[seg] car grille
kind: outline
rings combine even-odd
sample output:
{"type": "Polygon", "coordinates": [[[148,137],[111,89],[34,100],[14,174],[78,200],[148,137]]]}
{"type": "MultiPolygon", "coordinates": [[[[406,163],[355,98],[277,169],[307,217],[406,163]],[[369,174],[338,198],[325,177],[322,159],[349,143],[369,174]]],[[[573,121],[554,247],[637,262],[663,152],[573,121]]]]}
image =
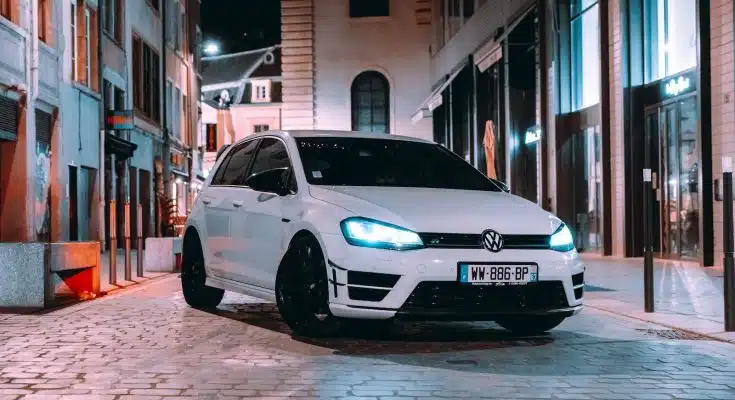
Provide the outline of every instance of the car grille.
{"type": "Polygon", "coordinates": [[[546,281],[514,286],[475,286],[450,281],[446,282],[420,282],[402,306],[401,311],[410,312],[416,310],[426,311],[455,309],[460,312],[496,313],[551,310],[569,307],[562,281],[546,281]]]}
{"type": "MultiPolygon", "coordinates": [[[[425,247],[431,248],[477,249],[482,247],[482,234],[442,233],[419,233],[425,247]]],[[[549,249],[549,235],[503,235],[503,249],[549,249]]]]}
{"type": "Polygon", "coordinates": [[[362,301],[379,302],[383,300],[400,278],[401,275],[354,271],[348,271],[348,295],[350,299],[355,300],[362,301]]]}

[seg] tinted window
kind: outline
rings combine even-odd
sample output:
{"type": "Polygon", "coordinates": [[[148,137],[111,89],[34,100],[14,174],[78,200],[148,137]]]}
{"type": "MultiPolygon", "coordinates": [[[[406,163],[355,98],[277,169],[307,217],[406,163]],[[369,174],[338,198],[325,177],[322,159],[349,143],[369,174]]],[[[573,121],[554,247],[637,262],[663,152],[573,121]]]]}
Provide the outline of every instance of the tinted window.
{"type": "Polygon", "coordinates": [[[279,168],[290,167],[290,164],[286,148],[283,142],[274,138],[264,138],[261,145],[251,171],[250,175],[273,169],[279,168]]]}
{"type": "Polygon", "coordinates": [[[227,158],[223,162],[212,181],[212,185],[243,185],[246,171],[257,147],[258,140],[253,140],[241,145],[228,154],[227,158]]]}
{"type": "Polygon", "coordinates": [[[434,144],[384,139],[348,138],[308,138],[296,139],[308,183],[316,185],[355,186],[409,187],[493,191],[500,192],[499,188],[480,172],[460,158],[441,146],[434,144]]]}
{"type": "Polygon", "coordinates": [[[350,17],[355,18],[390,16],[390,0],[350,0],[349,5],[350,17]]]}

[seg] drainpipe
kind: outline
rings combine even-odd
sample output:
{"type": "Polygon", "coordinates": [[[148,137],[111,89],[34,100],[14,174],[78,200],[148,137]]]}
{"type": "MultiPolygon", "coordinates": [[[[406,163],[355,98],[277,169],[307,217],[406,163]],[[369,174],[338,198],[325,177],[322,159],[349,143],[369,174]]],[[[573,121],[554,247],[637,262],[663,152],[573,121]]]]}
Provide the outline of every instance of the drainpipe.
{"type": "MultiPolygon", "coordinates": [[[[166,26],[168,0],[160,0],[161,8],[161,20],[162,56],[162,71],[161,78],[162,108],[161,129],[163,137],[162,162],[163,166],[162,171],[163,193],[167,202],[171,197],[170,177],[171,173],[170,158],[170,146],[169,133],[167,127],[168,122],[167,113],[167,99],[165,87],[165,83],[167,79],[167,61],[168,57],[167,48],[167,24],[166,26]]],[[[160,208],[159,215],[162,215],[160,208]]],[[[163,204],[164,207],[168,205],[163,204]]]]}
{"type": "MultiPolygon", "coordinates": [[[[99,176],[98,191],[99,200],[98,205],[98,229],[97,236],[100,243],[100,251],[104,252],[106,239],[105,232],[105,177],[105,114],[107,99],[104,94],[104,65],[103,54],[104,46],[103,25],[106,21],[105,16],[105,1],[100,1],[98,7],[98,23],[97,32],[98,36],[97,51],[98,77],[98,85],[102,98],[99,108],[99,167],[98,172],[99,176]]],[[[114,168],[113,164],[110,168],[114,168]]]]}

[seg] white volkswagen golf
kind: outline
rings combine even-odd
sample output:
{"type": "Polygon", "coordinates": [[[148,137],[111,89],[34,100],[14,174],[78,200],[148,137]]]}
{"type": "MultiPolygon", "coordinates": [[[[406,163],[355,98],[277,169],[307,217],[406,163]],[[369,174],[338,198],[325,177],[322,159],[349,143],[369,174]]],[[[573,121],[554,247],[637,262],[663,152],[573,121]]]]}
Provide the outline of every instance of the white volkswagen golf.
{"type": "Polygon", "coordinates": [[[190,215],[183,240],[182,286],[186,302],[193,307],[217,307],[227,290],[275,301],[283,318],[296,334],[312,336],[335,334],[338,324],[358,320],[491,320],[512,331],[528,334],[548,331],[582,309],[584,266],[577,255],[570,230],[558,219],[535,204],[508,193],[502,183],[491,180],[443,146],[416,138],[351,132],[291,131],[261,133],[247,138],[223,150],[190,215]]]}

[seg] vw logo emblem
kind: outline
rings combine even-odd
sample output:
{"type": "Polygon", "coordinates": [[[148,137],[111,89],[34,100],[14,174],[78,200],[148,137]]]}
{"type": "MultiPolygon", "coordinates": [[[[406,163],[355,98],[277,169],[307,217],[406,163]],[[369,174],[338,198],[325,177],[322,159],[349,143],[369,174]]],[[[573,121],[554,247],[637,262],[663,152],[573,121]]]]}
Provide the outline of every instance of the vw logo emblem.
{"type": "Polygon", "coordinates": [[[503,246],[503,239],[502,235],[497,232],[493,230],[486,230],[482,235],[483,246],[488,250],[492,252],[498,252],[502,250],[503,246]]]}

